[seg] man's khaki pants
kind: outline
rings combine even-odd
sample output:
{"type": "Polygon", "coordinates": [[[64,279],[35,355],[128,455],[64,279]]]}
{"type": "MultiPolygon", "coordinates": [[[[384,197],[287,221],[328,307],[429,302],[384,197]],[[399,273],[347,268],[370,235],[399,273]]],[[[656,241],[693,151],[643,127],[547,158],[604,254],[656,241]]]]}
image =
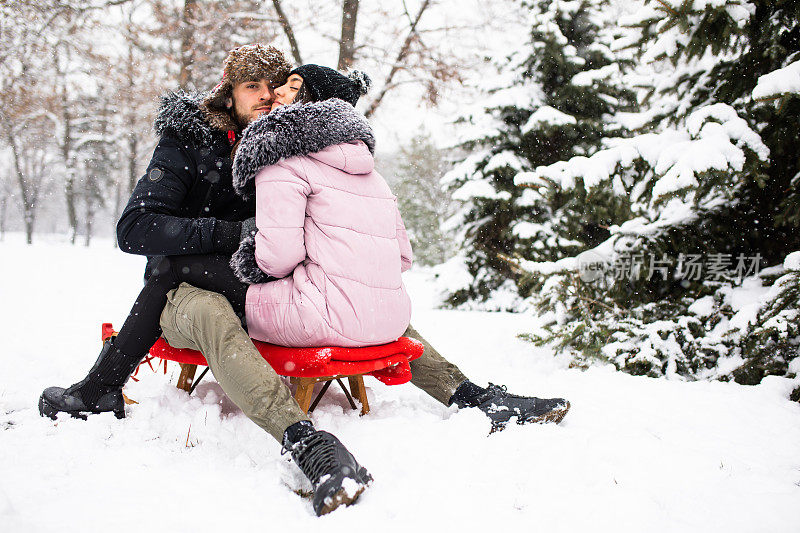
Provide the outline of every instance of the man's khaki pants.
{"type": "Polygon", "coordinates": [[[214,377],[227,395],[248,417],[280,442],[287,427],[299,421],[309,419],[291,395],[289,388],[258,352],[227,299],[220,294],[199,289],[184,283],[179,288],[169,292],[160,322],[164,338],[172,347],[194,349],[202,352],[214,377]]]}
{"type": "MultiPolygon", "coordinates": [[[[294,399],[285,383],[261,356],[242,327],[240,321],[227,299],[220,294],[204,290],[182,283],[178,288],[168,293],[167,302],[161,316],[160,323],[164,337],[172,347],[198,350],[203,353],[215,378],[226,394],[252,420],[280,442],[287,427],[299,421],[309,419],[294,399]]],[[[411,363],[412,383],[446,406],[456,389],[466,378],[456,366],[446,360],[410,326],[403,335],[421,340],[425,347],[423,355],[411,363]]]]}

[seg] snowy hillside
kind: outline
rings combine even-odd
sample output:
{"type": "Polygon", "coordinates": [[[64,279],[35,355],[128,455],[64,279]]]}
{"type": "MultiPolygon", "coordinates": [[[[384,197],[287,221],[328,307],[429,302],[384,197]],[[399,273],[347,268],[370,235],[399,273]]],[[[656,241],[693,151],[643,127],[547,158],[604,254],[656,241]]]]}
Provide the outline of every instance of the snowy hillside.
{"type": "Polygon", "coordinates": [[[84,422],[65,418],[55,423],[39,416],[35,405],[43,387],[68,384],[82,377],[98,353],[101,321],[121,323],[141,286],[143,259],[115,251],[107,240],[86,249],[43,237],[36,246],[24,246],[22,236],[10,235],[0,248],[0,530],[11,532],[55,531],[67,528],[79,531],[283,531],[321,526],[326,532],[373,528],[392,531],[476,530],[573,531],[668,531],[781,532],[798,531],[797,504],[800,500],[800,406],[785,399],[798,382],[770,376],[755,388],[720,382],[687,382],[635,377],[602,366],[583,371],[567,368],[567,361],[515,338],[536,326],[527,315],[434,310],[430,300],[431,288],[423,272],[411,271],[406,279],[415,302],[413,324],[475,381],[507,384],[511,392],[567,397],[573,409],[560,426],[514,426],[488,437],[489,421],[479,413],[445,408],[410,385],[387,387],[370,378],[367,384],[372,413],[362,418],[348,408],[344,395],[333,387],[313,415],[317,427],[335,432],[376,479],[357,505],[316,519],[309,502],[292,491],[308,488],[299,472],[270,437],[244,417],[208,376],[191,398],[175,388],[177,364],[165,375],[140,370],[141,380],[126,387],[126,394],[137,401],[123,421],[106,414],[84,422]]]}

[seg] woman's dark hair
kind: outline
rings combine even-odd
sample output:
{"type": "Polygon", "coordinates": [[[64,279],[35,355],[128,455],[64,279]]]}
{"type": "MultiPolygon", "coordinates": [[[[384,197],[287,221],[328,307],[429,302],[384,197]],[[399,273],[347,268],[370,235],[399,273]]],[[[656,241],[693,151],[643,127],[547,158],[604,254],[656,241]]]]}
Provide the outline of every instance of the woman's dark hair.
{"type": "Polygon", "coordinates": [[[303,82],[295,98],[293,103],[310,103],[315,101],[312,95],[305,82],[303,82]]]}

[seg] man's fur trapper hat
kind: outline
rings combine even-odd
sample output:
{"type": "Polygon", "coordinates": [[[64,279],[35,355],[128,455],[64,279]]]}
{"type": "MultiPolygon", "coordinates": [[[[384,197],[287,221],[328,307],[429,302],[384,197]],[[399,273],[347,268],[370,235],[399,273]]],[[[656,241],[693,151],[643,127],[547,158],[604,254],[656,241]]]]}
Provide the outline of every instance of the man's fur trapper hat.
{"type": "Polygon", "coordinates": [[[238,130],[237,126],[233,120],[228,104],[234,86],[244,81],[267,79],[269,83],[281,85],[285,83],[292,66],[285,58],[282,52],[272,46],[256,43],[238,47],[230,51],[224,62],[222,81],[206,96],[200,106],[214,127],[223,130],[238,130]]]}

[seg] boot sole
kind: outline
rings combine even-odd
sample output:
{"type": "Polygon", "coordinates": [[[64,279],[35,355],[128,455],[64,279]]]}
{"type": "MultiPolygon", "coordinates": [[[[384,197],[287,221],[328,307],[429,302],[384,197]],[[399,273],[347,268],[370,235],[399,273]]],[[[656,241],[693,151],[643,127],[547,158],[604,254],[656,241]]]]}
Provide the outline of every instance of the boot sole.
{"type": "Polygon", "coordinates": [[[60,409],[45,399],[44,395],[41,395],[39,401],[39,411],[41,416],[49,418],[56,421],[58,413],[67,413],[73,418],[84,420],[86,420],[89,414],[98,414],[108,412],[113,412],[117,419],[124,419],[125,415],[124,408],[112,411],[74,411],[60,409]]]}
{"type": "Polygon", "coordinates": [[[349,506],[356,502],[359,497],[373,480],[372,476],[368,472],[365,468],[360,465],[355,478],[344,478],[350,479],[359,484],[354,494],[349,494],[343,485],[330,499],[330,501],[321,508],[318,517],[330,513],[343,504],[349,506]]]}
{"type": "MultiPolygon", "coordinates": [[[[567,401],[564,407],[551,410],[539,416],[526,418],[519,418],[517,415],[517,424],[522,425],[532,423],[542,424],[549,423],[553,423],[558,424],[563,420],[571,407],[569,402],[567,401]]],[[[490,434],[504,429],[513,416],[504,422],[493,423],[490,434]]]]}
{"type": "Polygon", "coordinates": [[[549,411],[543,415],[530,419],[518,419],[517,424],[534,423],[538,423],[542,424],[547,423],[553,423],[558,424],[563,420],[571,407],[568,400],[563,408],[555,409],[549,411]]]}
{"type": "Polygon", "coordinates": [[[362,484],[355,493],[354,495],[348,495],[347,491],[343,488],[339,489],[331,498],[331,501],[323,506],[318,516],[321,516],[329,513],[333,511],[343,504],[349,506],[356,502],[356,501],[366,488],[366,485],[362,484]]]}

